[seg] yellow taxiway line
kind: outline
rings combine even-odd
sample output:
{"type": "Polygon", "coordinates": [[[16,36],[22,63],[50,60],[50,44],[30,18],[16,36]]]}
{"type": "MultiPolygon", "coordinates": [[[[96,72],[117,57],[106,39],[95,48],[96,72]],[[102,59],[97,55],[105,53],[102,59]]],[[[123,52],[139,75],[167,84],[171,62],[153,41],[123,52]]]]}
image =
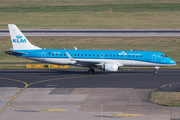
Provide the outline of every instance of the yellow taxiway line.
{"type": "Polygon", "coordinates": [[[143,114],[110,114],[108,115],[103,116],[106,117],[110,117],[114,118],[119,117],[132,117],[143,116],[143,114]]]}
{"type": "Polygon", "coordinates": [[[18,107],[12,105],[8,105],[14,108],[26,111],[40,112],[49,112],[62,111],[69,111],[65,109],[59,109],[55,108],[49,109],[35,109],[37,110],[26,109],[18,107]]]}
{"type": "MultiPolygon", "coordinates": [[[[24,110],[30,111],[43,112],[47,112],[62,111],[69,111],[65,109],[59,109],[55,108],[51,109],[40,109],[32,110],[20,108],[12,105],[11,104],[15,98],[23,92],[27,87],[31,85],[40,83],[45,82],[59,80],[68,79],[77,78],[88,77],[92,77],[94,76],[89,76],[85,75],[87,76],[79,76],[71,77],[59,78],[44,80],[31,83],[27,84],[26,82],[14,79],[0,77],[0,79],[2,79],[14,81],[19,82],[25,84],[24,88],[22,88],[14,97],[10,97],[12,98],[0,112],[0,114],[9,106],[19,109],[24,110]]],[[[123,117],[132,117],[139,116],[143,116],[143,114],[108,114],[110,115],[105,115],[102,117],[110,117],[114,118],[123,117]]],[[[95,75],[98,76],[104,76],[102,75],[95,75]]]]}
{"type": "MultiPolygon", "coordinates": [[[[76,77],[71,77],[59,78],[44,80],[35,82],[27,84],[26,82],[19,80],[8,78],[6,78],[0,77],[0,79],[10,80],[13,81],[20,82],[25,84],[25,87],[23,88],[14,96],[12,98],[6,105],[2,110],[1,108],[0,114],[9,106],[10,106],[13,100],[20,94],[29,86],[31,85],[40,83],[45,82],[57,80],[67,79],[76,78],[87,77],[91,77],[89,76],[74,76],[76,77]]],[[[43,111],[48,111],[49,110],[45,110],[43,111]]],[[[103,75],[99,75],[97,76],[101,76],[103,75]]],[[[44,110],[40,110],[42,111],[44,110]]]]}
{"type": "Polygon", "coordinates": [[[23,88],[12,98],[0,112],[0,115],[11,103],[23,90],[27,88],[27,86],[28,86],[26,82],[14,79],[6,78],[4,78],[0,77],[0,79],[10,80],[13,81],[20,82],[25,84],[25,87],[23,88]]]}
{"type": "MultiPolygon", "coordinates": [[[[29,86],[34,84],[38,84],[39,83],[52,81],[59,80],[67,79],[78,78],[93,77],[97,76],[95,77],[100,76],[104,76],[104,74],[102,75],[96,75],[92,76],[88,75],[84,76],[77,76],[71,77],[59,78],[51,79],[39,81],[27,84],[26,82],[19,80],[8,78],[6,78],[0,77],[0,79],[10,80],[13,81],[20,82],[26,85],[25,86],[24,88],[23,88],[14,96],[12,98],[0,112],[0,114],[9,106],[10,106],[13,100],[20,94],[29,86]]],[[[116,114],[118,115],[114,115],[117,116],[122,116],[120,114],[116,114]]],[[[114,76],[114,73],[113,75],[111,74],[107,76],[114,76]]],[[[120,74],[123,75],[125,74],[120,74]]],[[[44,110],[47,111],[49,110],[44,110]]],[[[142,75],[144,75],[143,73],[142,75]]]]}

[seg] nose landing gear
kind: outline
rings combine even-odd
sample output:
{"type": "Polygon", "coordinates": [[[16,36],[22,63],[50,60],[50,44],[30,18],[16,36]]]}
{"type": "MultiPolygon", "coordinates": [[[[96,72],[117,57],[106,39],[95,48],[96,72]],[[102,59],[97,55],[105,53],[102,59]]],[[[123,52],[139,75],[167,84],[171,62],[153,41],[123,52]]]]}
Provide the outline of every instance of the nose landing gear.
{"type": "Polygon", "coordinates": [[[157,74],[159,67],[155,67],[155,74],[157,74]]]}

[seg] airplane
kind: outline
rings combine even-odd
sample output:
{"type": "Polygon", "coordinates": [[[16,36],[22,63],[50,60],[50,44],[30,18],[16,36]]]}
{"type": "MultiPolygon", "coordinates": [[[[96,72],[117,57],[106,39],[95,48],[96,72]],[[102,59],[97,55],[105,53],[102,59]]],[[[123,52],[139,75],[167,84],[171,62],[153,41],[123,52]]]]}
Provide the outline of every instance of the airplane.
{"type": "Polygon", "coordinates": [[[131,51],[121,50],[80,50],[75,47],[76,48],[71,50],[61,49],[45,49],[36,46],[30,43],[26,37],[23,34],[17,27],[15,24],[8,24],[11,40],[13,48],[9,48],[11,49],[7,51],[5,51],[5,53],[23,58],[24,58],[45,63],[61,65],[70,65],[82,67],[87,67],[89,68],[88,73],[90,74],[94,73],[94,68],[96,68],[109,72],[115,72],[119,70],[121,66],[128,66],[155,67],[155,73],[157,73],[158,69],[162,66],[172,66],[176,65],[176,62],[167,56],[163,53],[154,51],[135,51],[129,50],[131,51]]]}

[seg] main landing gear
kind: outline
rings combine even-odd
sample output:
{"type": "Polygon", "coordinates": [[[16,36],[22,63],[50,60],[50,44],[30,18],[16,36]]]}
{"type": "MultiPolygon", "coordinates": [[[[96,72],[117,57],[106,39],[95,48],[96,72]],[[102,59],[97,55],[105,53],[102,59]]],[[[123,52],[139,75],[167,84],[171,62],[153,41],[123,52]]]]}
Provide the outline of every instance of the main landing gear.
{"type": "Polygon", "coordinates": [[[155,74],[157,74],[159,67],[155,67],[155,74]]]}
{"type": "Polygon", "coordinates": [[[94,68],[90,68],[88,71],[88,74],[93,74],[94,72],[94,68]]]}

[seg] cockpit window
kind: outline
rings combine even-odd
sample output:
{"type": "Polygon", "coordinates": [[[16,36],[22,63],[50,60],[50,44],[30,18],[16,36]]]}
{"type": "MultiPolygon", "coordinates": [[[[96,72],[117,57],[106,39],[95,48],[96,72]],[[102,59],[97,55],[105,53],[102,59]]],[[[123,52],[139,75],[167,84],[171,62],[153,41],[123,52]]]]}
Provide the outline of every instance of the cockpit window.
{"type": "Polygon", "coordinates": [[[167,55],[161,55],[161,58],[168,57],[167,55]]]}
{"type": "Polygon", "coordinates": [[[161,55],[161,58],[164,58],[164,55],[161,55]]]}

